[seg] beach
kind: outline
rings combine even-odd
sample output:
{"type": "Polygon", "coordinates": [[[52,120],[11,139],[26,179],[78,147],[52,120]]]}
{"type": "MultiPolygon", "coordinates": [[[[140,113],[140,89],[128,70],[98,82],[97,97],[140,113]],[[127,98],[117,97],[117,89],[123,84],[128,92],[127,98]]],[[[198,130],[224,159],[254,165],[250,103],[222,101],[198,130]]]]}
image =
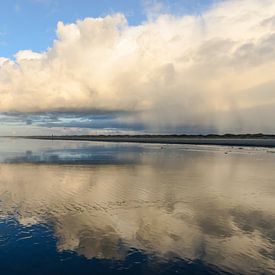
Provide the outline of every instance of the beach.
{"type": "Polygon", "coordinates": [[[275,147],[275,138],[218,138],[196,137],[185,137],[163,136],[144,136],[139,136],[41,136],[23,137],[28,139],[61,140],[74,140],[85,141],[108,142],[118,142],[141,143],[166,144],[179,144],[202,145],[212,145],[231,146],[266,147],[275,147]]]}

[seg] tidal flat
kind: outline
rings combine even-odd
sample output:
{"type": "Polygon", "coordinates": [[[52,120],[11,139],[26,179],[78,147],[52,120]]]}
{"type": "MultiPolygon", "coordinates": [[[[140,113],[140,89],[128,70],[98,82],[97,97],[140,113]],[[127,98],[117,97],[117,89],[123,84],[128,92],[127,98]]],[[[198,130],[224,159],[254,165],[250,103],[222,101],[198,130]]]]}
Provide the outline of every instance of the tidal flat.
{"type": "Polygon", "coordinates": [[[229,134],[224,135],[86,135],[88,136],[83,135],[77,136],[79,135],[71,136],[66,135],[56,136],[36,136],[20,137],[25,138],[47,140],[64,140],[85,141],[121,143],[139,143],[162,144],[175,144],[198,145],[208,145],[231,146],[261,147],[275,147],[275,136],[273,135],[253,134],[235,135],[229,134]]]}
{"type": "Polygon", "coordinates": [[[154,144],[59,140],[23,139],[1,138],[0,143],[0,266],[1,274],[275,274],[275,149],[259,147],[191,145],[181,144],[154,144]]]}

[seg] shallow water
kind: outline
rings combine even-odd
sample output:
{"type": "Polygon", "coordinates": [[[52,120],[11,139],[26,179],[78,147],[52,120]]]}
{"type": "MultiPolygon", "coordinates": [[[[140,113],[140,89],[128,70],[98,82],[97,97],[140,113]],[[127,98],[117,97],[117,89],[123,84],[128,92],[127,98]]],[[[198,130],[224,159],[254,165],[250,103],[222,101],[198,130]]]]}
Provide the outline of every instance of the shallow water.
{"type": "Polygon", "coordinates": [[[1,274],[258,274],[275,274],[275,150],[262,148],[237,148],[212,146],[163,145],[61,141],[10,139],[2,138],[0,142],[0,266],[1,274]]]}

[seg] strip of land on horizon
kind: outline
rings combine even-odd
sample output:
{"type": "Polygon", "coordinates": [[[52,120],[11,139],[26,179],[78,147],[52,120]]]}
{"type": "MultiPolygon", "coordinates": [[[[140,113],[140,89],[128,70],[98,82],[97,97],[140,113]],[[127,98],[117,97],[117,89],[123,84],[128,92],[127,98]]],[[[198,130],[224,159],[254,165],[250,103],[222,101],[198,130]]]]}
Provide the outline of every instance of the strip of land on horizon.
{"type": "Polygon", "coordinates": [[[207,145],[239,146],[264,147],[275,147],[275,135],[255,134],[242,134],[236,135],[232,134],[218,135],[213,134],[209,135],[73,135],[53,136],[55,135],[47,136],[26,136],[14,137],[17,138],[38,139],[45,140],[59,140],[86,141],[109,142],[120,142],[143,143],[175,144],[207,145]]]}

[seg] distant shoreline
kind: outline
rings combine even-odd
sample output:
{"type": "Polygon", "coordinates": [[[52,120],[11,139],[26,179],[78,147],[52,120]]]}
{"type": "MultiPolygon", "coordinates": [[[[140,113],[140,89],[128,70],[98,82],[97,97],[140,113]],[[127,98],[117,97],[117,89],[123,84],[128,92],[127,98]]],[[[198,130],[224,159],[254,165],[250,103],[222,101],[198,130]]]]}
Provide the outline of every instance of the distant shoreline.
{"type": "Polygon", "coordinates": [[[36,139],[43,140],[60,140],[83,141],[110,142],[117,142],[140,143],[167,144],[179,144],[202,145],[211,145],[234,146],[264,147],[275,147],[275,135],[252,134],[242,135],[234,135],[228,134],[226,135],[113,135],[109,135],[69,136],[24,136],[12,137],[15,138],[36,139]]]}

